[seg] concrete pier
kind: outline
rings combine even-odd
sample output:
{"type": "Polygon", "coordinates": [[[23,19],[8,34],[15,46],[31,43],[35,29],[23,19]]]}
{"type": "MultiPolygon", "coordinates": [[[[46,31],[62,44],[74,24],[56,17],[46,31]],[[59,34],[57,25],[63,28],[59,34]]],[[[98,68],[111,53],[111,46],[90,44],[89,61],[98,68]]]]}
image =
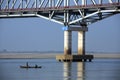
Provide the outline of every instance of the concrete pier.
{"type": "Polygon", "coordinates": [[[93,55],[86,55],[85,52],[85,34],[87,30],[88,32],[88,28],[85,26],[81,26],[83,27],[64,27],[64,54],[62,55],[58,55],[56,56],[56,60],[60,61],[61,62],[65,62],[80,61],[86,61],[84,62],[88,61],[92,61],[93,57],[93,55]],[[78,54],[76,55],[72,55],[72,31],[78,31],[78,54]]]}

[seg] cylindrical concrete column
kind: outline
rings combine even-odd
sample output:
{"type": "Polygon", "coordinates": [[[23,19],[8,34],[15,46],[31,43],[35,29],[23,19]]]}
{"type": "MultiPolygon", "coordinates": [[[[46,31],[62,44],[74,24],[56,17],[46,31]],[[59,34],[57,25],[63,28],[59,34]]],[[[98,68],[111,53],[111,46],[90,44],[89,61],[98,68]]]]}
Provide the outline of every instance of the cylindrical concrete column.
{"type": "Polygon", "coordinates": [[[85,31],[78,31],[78,55],[85,55],[85,31]]]}
{"type": "Polygon", "coordinates": [[[72,51],[72,31],[64,31],[64,54],[67,55],[69,54],[70,55],[72,51]]]}

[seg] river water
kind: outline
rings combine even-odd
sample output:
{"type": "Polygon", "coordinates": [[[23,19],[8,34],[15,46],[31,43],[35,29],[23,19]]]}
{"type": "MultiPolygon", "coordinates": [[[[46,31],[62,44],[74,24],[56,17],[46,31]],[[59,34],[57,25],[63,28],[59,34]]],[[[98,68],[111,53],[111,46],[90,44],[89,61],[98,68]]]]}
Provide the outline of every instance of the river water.
{"type": "Polygon", "coordinates": [[[120,80],[120,59],[95,59],[91,62],[84,62],[86,63],[78,62],[74,62],[70,63],[64,62],[64,63],[56,61],[55,59],[0,59],[0,80],[120,80]],[[27,62],[30,64],[28,65],[34,66],[36,64],[40,66],[42,66],[42,68],[34,69],[36,68],[30,69],[24,69],[20,68],[20,65],[25,65],[26,63],[27,62]]]}

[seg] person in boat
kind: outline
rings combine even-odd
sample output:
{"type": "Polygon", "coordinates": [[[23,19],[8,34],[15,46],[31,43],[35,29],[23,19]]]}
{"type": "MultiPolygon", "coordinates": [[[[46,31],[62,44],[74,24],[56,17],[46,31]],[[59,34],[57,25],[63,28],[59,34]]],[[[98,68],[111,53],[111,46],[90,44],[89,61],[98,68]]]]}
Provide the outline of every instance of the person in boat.
{"type": "Polygon", "coordinates": [[[28,62],[26,62],[26,67],[29,67],[28,62]]]}
{"type": "Polygon", "coordinates": [[[39,65],[35,64],[35,68],[38,68],[38,66],[39,65]]]}

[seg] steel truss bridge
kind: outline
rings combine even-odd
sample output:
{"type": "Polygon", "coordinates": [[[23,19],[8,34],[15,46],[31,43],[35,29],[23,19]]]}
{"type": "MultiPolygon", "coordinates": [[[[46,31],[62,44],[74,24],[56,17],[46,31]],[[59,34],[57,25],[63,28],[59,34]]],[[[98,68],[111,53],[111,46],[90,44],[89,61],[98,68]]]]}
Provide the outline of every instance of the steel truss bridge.
{"type": "Polygon", "coordinates": [[[98,21],[108,17],[119,13],[120,11],[120,0],[0,0],[0,18],[8,18],[25,17],[39,17],[47,19],[61,24],[68,25],[78,25],[78,26],[84,23],[84,24],[88,25],[90,24],[98,21]]]}
{"type": "Polygon", "coordinates": [[[89,60],[90,62],[92,58],[93,60],[93,56],[91,55],[86,55],[85,52],[85,32],[88,31],[88,27],[87,26],[91,24],[109,17],[116,14],[120,13],[120,0],[0,0],[0,18],[12,18],[35,17],[39,17],[50,20],[57,23],[62,24],[66,27],[62,28],[64,29],[64,55],[59,55],[55,58],[60,61],[80,61],[85,60],[83,61],[89,60]],[[72,51],[72,31],[78,31],[78,55],[71,55],[72,51]]]}

